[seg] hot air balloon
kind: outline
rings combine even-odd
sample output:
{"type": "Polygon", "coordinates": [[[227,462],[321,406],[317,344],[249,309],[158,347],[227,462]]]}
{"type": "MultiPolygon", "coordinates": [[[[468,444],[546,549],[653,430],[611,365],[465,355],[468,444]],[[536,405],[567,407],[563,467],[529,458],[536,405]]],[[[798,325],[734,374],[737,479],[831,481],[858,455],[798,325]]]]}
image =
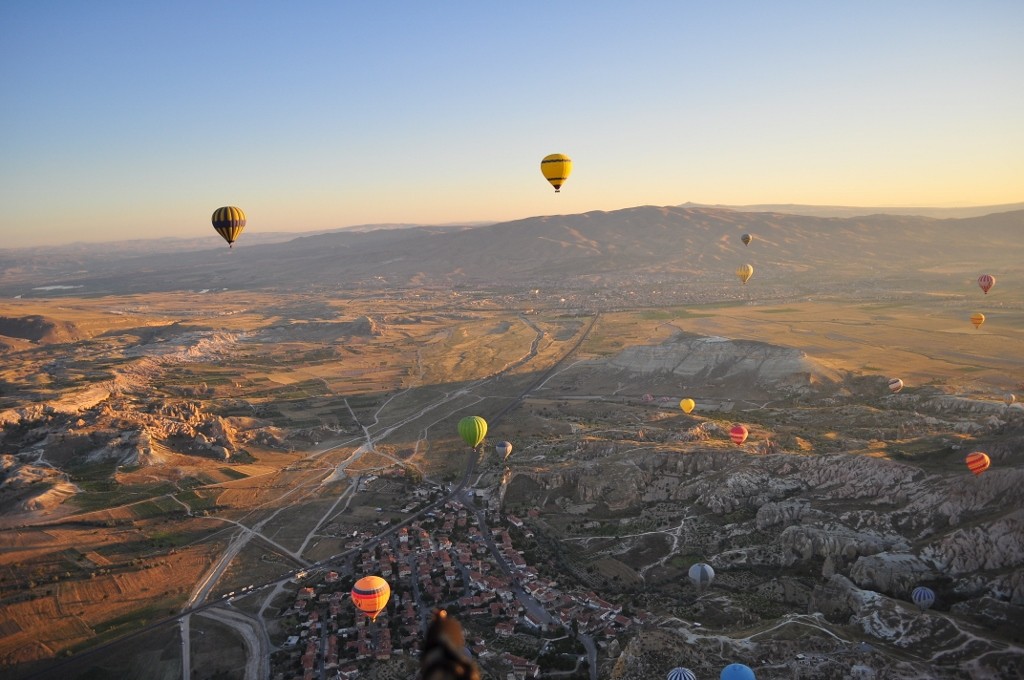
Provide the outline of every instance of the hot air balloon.
{"type": "Polygon", "coordinates": [[[745,264],[736,269],[736,275],[741,281],[744,284],[750,279],[753,274],[753,268],[751,264],[745,264]]]}
{"type": "Polygon", "coordinates": [[[649,393],[645,393],[642,397],[642,401],[645,403],[649,403],[654,401],[654,397],[653,395],[649,393]]]}
{"type": "Polygon", "coordinates": [[[753,239],[752,235],[748,233],[746,233],[741,236],[741,240],[745,246],[749,244],[753,239]]]}
{"type": "Polygon", "coordinates": [[[696,680],[695,674],[689,669],[681,667],[677,667],[670,671],[667,676],[667,680],[696,680]]]}
{"type": "Polygon", "coordinates": [[[746,427],[740,424],[736,424],[730,429],[729,434],[733,442],[737,445],[742,445],[748,437],[748,431],[746,427]]]}
{"type": "Polygon", "coordinates": [[[922,586],[917,586],[912,592],[911,598],[914,603],[922,611],[930,608],[934,603],[936,599],[935,593],[929,588],[922,586]]]}
{"type": "Polygon", "coordinates": [[[895,394],[899,392],[903,389],[904,385],[903,381],[897,378],[893,378],[888,381],[888,387],[890,391],[895,394]]]}
{"type": "Polygon", "coordinates": [[[720,680],[756,680],[756,676],[751,668],[743,664],[730,664],[721,671],[720,680]]]}
{"type": "Polygon", "coordinates": [[[982,452],[973,452],[966,456],[965,462],[968,468],[974,475],[979,475],[989,468],[991,462],[989,456],[982,452]]]}
{"type": "Polygon", "coordinates": [[[977,282],[979,286],[985,294],[995,285],[996,280],[994,276],[987,274],[983,274],[978,278],[977,282]]]}
{"type": "Polygon", "coordinates": [[[1003,398],[1005,405],[1009,406],[1016,402],[1016,396],[1011,393],[1007,393],[1003,398]]]}
{"type": "Polygon", "coordinates": [[[712,567],[708,564],[699,562],[692,565],[688,571],[688,576],[700,592],[706,588],[714,579],[715,573],[712,567]]]}
{"type": "Polygon", "coordinates": [[[376,576],[365,576],[356,582],[351,592],[352,601],[359,610],[367,614],[373,622],[386,605],[390,597],[390,586],[383,578],[376,576]]]}
{"type": "Polygon", "coordinates": [[[233,243],[241,234],[246,224],[246,217],[244,212],[240,208],[232,206],[218,208],[212,215],[212,223],[215,230],[227,241],[230,249],[233,243]]]}
{"type": "Polygon", "coordinates": [[[679,407],[682,411],[687,414],[691,413],[695,407],[695,401],[690,398],[685,398],[680,401],[679,407]]]}
{"type": "Polygon", "coordinates": [[[545,157],[541,163],[541,170],[545,178],[551,183],[555,190],[555,192],[559,192],[562,185],[568,178],[572,170],[572,160],[567,156],[563,154],[552,154],[545,157]]]}
{"type": "Polygon", "coordinates": [[[458,424],[458,432],[462,439],[472,448],[476,448],[483,440],[487,431],[487,423],[481,416],[470,416],[460,420],[458,424]]]}
{"type": "Polygon", "coordinates": [[[979,312],[971,315],[970,320],[977,330],[985,321],[985,315],[979,312]]]}
{"type": "Polygon", "coordinates": [[[500,441],[495,447],[496,453],[501,456],[503,461],[506,460],[512,451],[512,446],[510,442],[506,441],[500,441]]]}

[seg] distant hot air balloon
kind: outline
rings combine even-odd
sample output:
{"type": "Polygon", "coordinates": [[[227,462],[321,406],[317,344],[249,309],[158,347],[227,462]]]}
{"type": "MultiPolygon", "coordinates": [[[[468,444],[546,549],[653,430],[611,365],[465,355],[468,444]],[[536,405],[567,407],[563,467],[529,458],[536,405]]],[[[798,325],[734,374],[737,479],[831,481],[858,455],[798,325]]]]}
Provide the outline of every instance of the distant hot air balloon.
{"type": "Polygon", "coordinates": [[[983,274],[978,278],[977,282],[979,286],[985,294],[995,285],[996,280],[994,276],[987,274],[983,274]]]}
{"type": "Polygon", "coordinates": [[[508,458],[512,451],[512,446],[510,442],[506,441],[500,441],[495,447],[496,453],[501,456],[503,461],[508,458]]]}
{"type": "Polygon", "coordinates": [[[667,680],[696,680],[695,674],[689,669],[681,667],[677,667],[670,671],[667,676],[667,680]]]}
{"type": "Polygon", "coordinates": [[[654,401],[654,397],[651,393],[647,393],[642,396],[642,401],[645,403],[649,403],[654,401]]]}
{"type": "Polygon", "coordinates": [[[985,315],[979,312],[971,315],[970,320],[977,330],[985,321],[985,315]]]}
{"type": "Polygon", "coordinates": [[[757,680],[754,671],[748,666],[739,663],[727,665],[721,672],[719,680],[757,680]]]}
{"type": "Polygon", "coordinates": [[[688,571],[688,577],[700,591],[706,588],[713,580],[715,576],[715,572],[711,566],[705,563],[698,562],[692,565],[688,571]]]}
{"type": "Polygon", "coordinates": [[[1016,402],[1016,396],[1011,393],[1007,393],[1003,398],[1005,405],[1009,406],[1016,402]]]}
{"type": "Polygon", "coordinates": [[[968,468],[974,475],[979,475],[989,468],[991,463],[989,456],[982,452],[973,452],[966,456],[965,462],[968,468]]]}
{"type": "Polygon", "coordinates": [[[922,586],[917,586],[912,592],[911,598],[914,603],[922,611],[930,608],[934,603],[936,599],[935,593],[929,588],[922,586]]]}
{"type": "Polygon", "coordinates": [[[888,381],[888,387],[890,391],[895,394],[899,392],[903,389],[904,385],[903,381],[898,378],[893,378],[888,381]]]}
{"type": "Polygon", "coordinates": [[[685,398],[680,401],[679,407],[682,411],[687,414],[691,413],[695,407],[695,401],[690,398],[685,398]]]}
{"type": "Polygon", "coordinates": [[[557,193],[562,185],[568,178],[572,170],[572,161],[567,155],[561,154],[550,154],[543,159],[541,163],[541,169],[544,176],[552,185],[557,193]]]}
{"type": "Polygon", "coordinates": [[[733,442],[737,445],[742,445],[748,437],[748,429],[744,426],[740,424],[736,424],[730,429],[729,434],[733,442]]]}
{"type": "Polygon", "coordinates": [[[356,582],[351,592],[352,601],[359,610],[367,614],[374,621],[386,605],[390,597],[390,586],[383,578],[376,576],[365,576],[356,582]]]}
{"type": "Polygon", "coordinates": [[[462,439],[472,448],[476,448],[483,440],[487,431],[487,423],[481,416],[470,416],[460,420],[458,424],[458,432],[462,439]]]}
{"type": "Polygon", "coordinates": [[[240,208],[232,206],[218,208],[212,215],[212,223],[215,230],[227,241],[230,249],[233,243],[243,231],[246,224],[246,217],[244,212],[240,208]]]}
{"type": "Polygon", "coordinates": [[[741,241],[742,241],[744,245],[749,245],[749,244],[753,239],[752,235],[748,233],[746,233],[741,236],[741,241]]]}
{"type": "Polygon", "coordinates": [[[744,285],[752,276],[754,271],[752,265],[748,264],[744,264],[737,268],[736,275],[741,281],[744,285]]]}

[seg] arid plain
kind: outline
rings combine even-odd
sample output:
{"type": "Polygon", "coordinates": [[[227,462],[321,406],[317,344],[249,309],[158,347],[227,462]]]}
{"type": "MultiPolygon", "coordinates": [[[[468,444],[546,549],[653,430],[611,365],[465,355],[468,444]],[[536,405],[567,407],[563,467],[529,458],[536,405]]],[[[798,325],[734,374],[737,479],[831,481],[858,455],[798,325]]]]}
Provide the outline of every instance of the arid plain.
{"type": "MultiPolygon", "coordinates": [[[[320,588],[330,570],[350,585],[366,550],[380,559],[381,532],[445,503],[479,510],[491,530],[505,530],[552,597],[524,588],[559,625],[516,622],[511,635],[497,634],[494,612],[474,617],[459,599],[472,591],[466,566],[434,605],[451,607],[486,651],[479,659],[487,677],[505,677],[512,656],[577,677],[654,678],[681,664],[709,678],[734,659],[752,665],[760,678],[1017,677],[1024,669],[1024,410],[1005,395],[1024,392],[1024,286],[1018,246],[1004,246],[998,285],[986,296],[973,283],[983,263],[915,254],[915,267],[822,266],[827,250],[801,261],[767,244],[736,245],[739,230],[713,225],[713,239],[697,226],[685,238],[709,244],[700,262],[572,264],[561,286],[557,258],[525,281],[509,271],[463,279],[450,261],[435,273],[420,261],[398,282],[385,258],[331,284],[172,289],[173,269],[155,272],[146,291],[144,268],[102,276],[102,287],[46,267],[6,275],[0,310],[3,483],[0,489],[0,664],[15,677],[303,677],[301,661],[286,639],[312,626],[292,609],[302,587],[320,588]],[[468,414],[491,421],[485,446],[474,454],[456,436],[456,422],[468,414]],[[707,591],[697,593],[685,573],[698,560],[714,565],[718,577],[707,591]],[[572,605],[587,594],[618,609],[617,625],[572,605]],[[934,608],[920,613],[908,593],[924,583],[938,594],[934,608]],[[993,467],[976,478],[963,463],[974,449],[989,452],[993,467]],[[736,263],[759,257],[756,275],[745,287],[731,276],[736,263]],[[726,434],[733,422],[748,426],[750,439],[737,448],[726,434]],[[547,647],[572,638],[561,665],[547,647]],[[514,445],[508,461],[497,459],[495,441],[514,445]],[[698,403],[689,416],[678,409],[682,396],[698,403]],[[906,383],[898,395],[885,387],[892,376],[906,383]],[[979,310],[988,318],[977,330],[968,319],[979,310]]],[[[409,654],[354,662],[364,677],[409,677],[416,664],[409,654]]],[[[577,224],[565,235],[531,236],[568,249],[623,254],[577,224]]],[[[811,247],[814,228],[858,229],[840,220],[792,228],[811,247]]],[[[333,678],[345,662],[330,664],[319,647],[317,673],[333,678]]],[[[785,233],[788,217],[773,214],[760,233],[785,233]]],[[[720,211],[724,225],[757,224],[756,218],[720,211]]],[[[863,247],[885,253],[884,239],[863,247]]]]}

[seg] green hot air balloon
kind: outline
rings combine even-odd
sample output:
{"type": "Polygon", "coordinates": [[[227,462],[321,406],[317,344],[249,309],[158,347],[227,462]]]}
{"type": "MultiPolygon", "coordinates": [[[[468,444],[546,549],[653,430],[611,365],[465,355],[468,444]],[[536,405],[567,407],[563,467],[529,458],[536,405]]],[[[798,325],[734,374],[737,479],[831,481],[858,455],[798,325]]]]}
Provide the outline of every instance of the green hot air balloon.
{"type": "Polygon", "coordinates": [[[460,436],[470,447],[475,448],[483,441],[487,431],[487,423],[481,416],[470,416],[460,420],[458,424],[458,431],[460,436]]]}

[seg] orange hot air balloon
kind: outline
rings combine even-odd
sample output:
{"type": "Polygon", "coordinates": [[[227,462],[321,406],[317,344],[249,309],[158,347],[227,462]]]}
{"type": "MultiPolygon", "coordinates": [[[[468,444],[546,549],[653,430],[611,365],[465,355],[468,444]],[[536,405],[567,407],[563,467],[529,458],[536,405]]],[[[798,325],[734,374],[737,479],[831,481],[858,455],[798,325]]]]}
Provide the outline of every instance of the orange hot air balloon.
{"type": "Polygon", "coordinates": [[[994,276],[987,274],[983,274],[978,278],[977,282],[979,286],[985,294],[995,285],[996,280],[994,276]]]}
{"type": "Polygon", "coordinates": [[[968,468],[974,475],[979,475],[989,468],[991,462],[989,456],[982,452],[972,452],[966,457],[965,461],[968,468]]]}
{"type": "Polygon", "coordinates": [[[970,318],[971,323],[978,329],[985,321],[985,316],[981,313],[974,313],[970,318]]]}
{"type": "Polygon", "coordinates": [[[359,610],[367,614],[373,622],[386,605],[390,597],[390,586],[383,578],[376,576],[366,576],[356,582],[351,592],[352,601],[359,610]]]}
{"type": "Polygon", "coordinates": [[[730,437],[736,445],[742,445],[748,437],[748,431],[746,427],[737,423],[729,430],[730,437]]]}

